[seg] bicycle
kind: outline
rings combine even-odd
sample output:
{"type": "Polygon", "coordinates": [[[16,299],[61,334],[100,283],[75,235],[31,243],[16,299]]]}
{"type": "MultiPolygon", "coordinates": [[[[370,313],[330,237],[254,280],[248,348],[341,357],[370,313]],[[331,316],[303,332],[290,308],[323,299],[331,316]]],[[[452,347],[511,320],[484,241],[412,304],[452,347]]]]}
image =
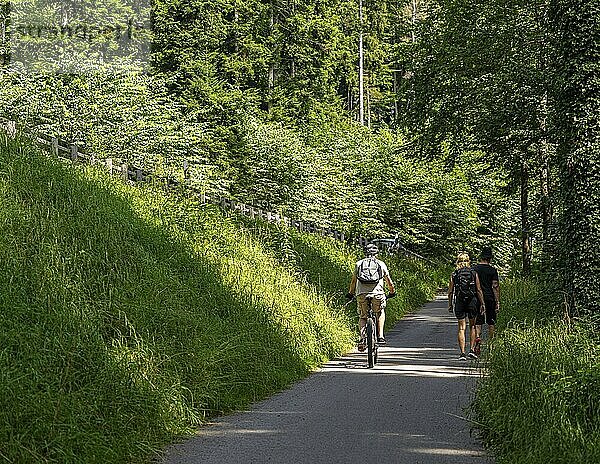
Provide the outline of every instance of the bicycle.
{"type": "MultiPolygon", "coordinates": [[[[365,300],[368,306],[366,323],[364,329],[364,337],[361,331],[361,339],[366,341],[367,360],[368,368],[373,368],[377,361],[378,360],[379,334],[378,322],[380,313],[373,311],[372,304],[373,297],[367,297],[365,300]]],[[[396,294],[390,294],[386,296],[386,299],[393,298],[396,294]]],[[[348,304],[353,300],[349,300],[347,304],[348,304]]]]}
{"type": "Polygon", "coordinates": [[[366,299],[368,306],[367,319],[365,329],[367,352],[368,367],[372,369],[377,362],[378,356],[378,341],[379,337],[378,328],[378,323],[379,313],[374,312],[372,308],[372,303],[373,297],[367,297],[366,299]]]}

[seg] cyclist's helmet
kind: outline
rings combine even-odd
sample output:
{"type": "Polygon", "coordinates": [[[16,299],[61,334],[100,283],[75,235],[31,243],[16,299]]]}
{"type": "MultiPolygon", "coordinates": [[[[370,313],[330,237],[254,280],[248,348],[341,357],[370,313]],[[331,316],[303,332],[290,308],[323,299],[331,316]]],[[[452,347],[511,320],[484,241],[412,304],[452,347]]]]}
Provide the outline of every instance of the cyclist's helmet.
{"type": "Polygon", "coordinates": [[[365,255],[368,257],[376,256],[377,255],[379,251],[377,246],[374,244],[368,244],[365,248],[365,255]]]}

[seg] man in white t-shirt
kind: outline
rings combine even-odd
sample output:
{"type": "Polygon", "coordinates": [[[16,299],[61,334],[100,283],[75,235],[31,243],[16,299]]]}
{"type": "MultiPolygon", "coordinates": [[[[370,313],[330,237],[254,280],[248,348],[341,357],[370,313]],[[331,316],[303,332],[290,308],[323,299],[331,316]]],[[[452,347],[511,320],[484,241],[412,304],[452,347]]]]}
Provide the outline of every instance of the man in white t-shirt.
{"type": "Polygon", "coordinates": [[[379,314],[378,321],[379,344],[385,344],[384,331],[386,296],[384,286],[384,280],[387,285],[389,290],[388,298],[395,297],[395,288],[390,276],[388,268],[384,262],[376,258],[378,251],[377,245],[369,244],[365,249],[365,258],[356,263],[349,289],[347,296],[349,300],[357,296],[359,319],[359,326],[361,339],[358,346],[359,351],[364,351],[365,347],[365,329],[368,312],[368,303],[367,299],[371,298],[373,311],[379,314]]]}

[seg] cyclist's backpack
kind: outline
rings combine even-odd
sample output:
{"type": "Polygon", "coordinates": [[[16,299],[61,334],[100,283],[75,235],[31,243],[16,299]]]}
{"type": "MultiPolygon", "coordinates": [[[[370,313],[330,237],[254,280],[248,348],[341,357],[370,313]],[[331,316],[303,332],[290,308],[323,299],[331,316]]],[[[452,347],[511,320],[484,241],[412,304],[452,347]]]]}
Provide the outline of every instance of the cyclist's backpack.
{"type": "Polygon", "coordinates": [[[476,294],[476,282],[475,271],[471,268],[466,267],[459,269],[455,272],[454,284],[454,288],[456,293],[457,298],[463,301],[467,301],[472,299],[476,294]]]}
{"type": "Polygon", "coordinates": [[[357,279],[361,282],[367,284],[376,284],[381,280],[383,276],[383,272],[382,268],[377,259],[373,258],[367,258],[362,260],[357,272],[357,279]]]}

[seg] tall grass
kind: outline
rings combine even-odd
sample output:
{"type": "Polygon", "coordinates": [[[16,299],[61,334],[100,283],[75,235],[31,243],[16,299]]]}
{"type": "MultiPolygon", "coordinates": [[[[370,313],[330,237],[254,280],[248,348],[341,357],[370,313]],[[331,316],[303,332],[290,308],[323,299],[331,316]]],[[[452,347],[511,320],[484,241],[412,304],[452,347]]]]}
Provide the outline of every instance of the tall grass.
{"type": "MultiPolygon", "coordinates": [[[[356,262],[364,257],[362,250],[349,247],[344,243],[314,234],[305,234],[292,229],[274,226],[269,224],[252,222],[241,218],[239,220],[242,225],[252,231],[253,235],[260,238],[277,259],[300,279],[315,288],[321,296],[331,303],[338,304],[344,301],[356,262]]],[[[433,265],[399,255],[383,253],[379,256],[387,265],[396,288],[396,298],[388,301],[386,320],[386,326],[391,327],[405,314],[418,308],[424,303],[435,296],[437,289],[446,285],[449,272],[445,266],[433,265]]],[[[348,317],[356,318],[356,305],[351,305],[347,311],[348,317]]]]}
{"type": "MultiPolygon", "coordinates": [[[[32,146],[0,140],[0,462],[39,463],[93,463],[146,462],[176,436],[188,434],[209,416],[237,409],[291,384],[327,359],[350,349],[355,337],[356,315],[345,309],[335,292],[345,289],[354,255],[339,244],[229,217],[215,208],[198,205],[193,199],[170,195],[159,186],[130,187],[91,168],[73,169],[36,153],[32,146]],[[288,234],[291,248],[279,241],[281,234],[288,234]],[[307,260],[312,254],[323,259],[307,260]]],[[[425,299],[424,283],[413,293],[425,299]]]]}
{"type": "Polygon", "coordinates": [[[600,462],[600,339],[597,333],[597,325],[583,321],[570,322],[561,320],[559,307],[549,305],[546,291],[540,285],[530,281],[517,281],[502,285],[503,302],[498,336],[493,342],[487,358],[486,375],[480,380],[473,408],[485,438],[496,454],[498,463],[517,464],[557,463],[588,464],[600,462]]]}

